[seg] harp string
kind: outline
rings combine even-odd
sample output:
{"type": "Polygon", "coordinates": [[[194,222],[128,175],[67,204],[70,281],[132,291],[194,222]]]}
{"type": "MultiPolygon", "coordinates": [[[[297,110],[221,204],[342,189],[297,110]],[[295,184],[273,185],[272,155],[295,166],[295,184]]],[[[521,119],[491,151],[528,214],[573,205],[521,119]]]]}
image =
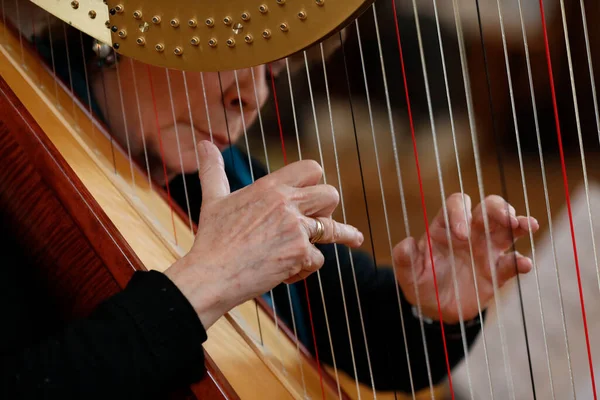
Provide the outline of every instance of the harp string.
{"type": "MultiPolygon", "coordinates": [[[[123,126],[125,134],[127,152],[132,182],[132,188],[135,195],[136,187],[134,169],[133,160],[131,152],[131,148],[129,136],[129,131],[127,121],[123,92],[121,81],[120,72],[119,62],[117,54],[113,50],[113,54],[115,58],[115,68],[117,79],[118,88],[122,115],[123,121],[123,126]]],[[[70,75],[70,66],[69,68],[69,77],[70,75]]],[[[68,50],[68,45],[66,47],[68,50]]],[[[116,165],[115,168],[116,171],[116,165]]]]}
{"type": "MultiPolygon", "coordinates": [[[[255,176],[253,168],[247,131],[243,107],[243,100],[241,94],[237,70],[233,70],[239,105],[243,131],[247,154],[248,164],[251,176],[251,182],[255,183],[255,176]]],[[[281,340],[280,342],[281,335],[275,302],[273,290],[271,289],[269,292],[275,325],[276,335],[279,351],[278,358],[283,371],[285,372],[285,367],[281,353],[281,340]]],[[[270,173],[270,168],[267,164],[268,173],[270,173]]],[[[260,103],[256,106],[259,107],[260,103]]],[[[258,306],[257,302],[254,303],[258,306]]]]}
{"type": "MultiPolygon", "coordinates": [[[[179,136],[178,121],[175,111],[175,107],[173,99],[172,87],[171,82],[169,71],[166,67],[165,72],[166,77],[169,96],[172,115],[173,121],[178,154],[181,168],[181,172],[182,176],[185,176],[185,172],[183,164],[183,160],[179,136]]],[[[187,187],[186,179],[182,179],[183,183],[184,193],[186,204],[189,225],[192,236],[194,233],[194,224],[192,220],[190,206],[189,197],[187,187]]],[[[168,181],[167,181],[166,185],[169,186],[168,181]]]]}
{"type": "MultiPolygon", "coordinates": [[[[437,0],[433,0],[433,6],[438,40],[443,72],[444,83],[451,127],[452,139],[458,176],[460,192],[463,194],[463,213],[465,220],[468,220],[469,211],[466,202],[464,186],[458,145],[456,135],[456,129],[450,91],[444,48],[437,4],[437,0]]],[[[470,233],[470,228],[468,225],[468,230],[467,240],[469,248],[469,254],[471,261],[471,267],[474,281],[474,287],[479,319],[483,322],[483,316],[479,293],[479,289],[476,277],[476,271],[472,241],[470,233]]],[[[494,398],[493,393],[491,375],[485,330],[482,328],[481,333],[484,353],[484,357],[491,398],[494,398]]],[[[469,363],[469,358],[465,356],[465,362],[467,370],[467,375],[469,391],[471,398],[474,398],[473,388],[469,363]]],[[[466,336],[464,332],[464,321],[461,325],[461,333],[465,354],[468,354],[466,340],[466,336]]],[[[415,9],[417,5],[413,2],[415,9]]]]}
{"type": "MultiPolygon", "coordinates": [[[[313,339],[313,344],[315,352],[315,356],[319,378],[322,395],[323,400],[326,398],[323,380],[323,375],[322,368],[320,363],[318,350],[315,331],[315,327],[312,313],[312,309],[307,282],[305,278],[303,281],[307,300],[307,306],[311,331],[313,339]]],[[[273,78],[272,84],[273,93],[278,125],[282,148],[284,163],[287,166],[287,157],[284,140],[283,133],[279,111],[278,101],[277,100],[275,84],[273,78]]],[[[269,64],[271,79],[273,77],[271,64],[269,64]]],[[[339,380],[336,378],[336,382],[339,389],[339,380]]]]}
{"type": "MultiPolygon", "coordinates": [[[[194,125],[194,121],[192,113],[192,110],[189,93],[187,81],[187,75],[185,71],[182,71],[182,75],[184,86],[185,93],[186,97],[186,102],[188,110],[188,114],[193,145],[197,168],[198,172],[200,169],[200,165],[197,144],[196,134],[194,125]]],[[[188,208],[189,211],[189,205],[188,208]]]]}
{"type": "MultiPolygon", "coordinates": [[[[148,64],[146,67],[148,77],[152,100],[155,119],[155,125],[157,130],[157,134],[160,154],[162,162],[164,178],[166,183],[168,183],[168,177],[164,154],[163,144],[160,124],[158,116],[158,112],[154,87],[152,76],[151,68],[148,64]]],[[[178,244],[177,235],[174,212],[173,201],[170,194],[170,189],[168,184],[166,186],[168,202],[170,210],[173,231],[174,239],[176,245],[178,244]]]]}
{"type": "MultiPolygon", "coordinates": [[[[393,152],[401,202],[406,238],[411,236],[405,197],[404,188],[401,176],[401,172],[395,135],[391,134],[393,152]]],[[[419,318],[419,322],[423,346],[430,393],[433,399],[434,395],[433,382],[431,372],[430,363],[423,320],[419,318]]],[[[350,107],[354,125],[354,132],[357,149],[358,152],[358,145],[353,106],[351,98],[349,76],[345,52],[342,46],[342,48],[350,107]]],[[[408,111],[411,128],[413,128],[412,113],[405,79],[405,91],[408,111]]],[[[418,311],[421,312],[420,296],[418,287],[415,284],[416,306],[418,311]]],[[[394,14],[396,32],[398,36],[399,34],[395,2],[396,1],[392,0],[393,16],[394,14]]],[[[404,319],[400,303],[400,297],[399,288],[397,287],[397,295],[399,306],[399,313],[402,326],[404,325],[404,319]]],[[[410,358],[406,336],[403,331],[405,351],[408,365],[410,366],[410,358]]],[[[409,368],[409,378],[411,386],[412,397],[415,399],[415,392],[412,372],[409,368]]],[[[400,48],[400,57],[403,76],[405,76],[401,47],[400,48]]],[[[412,280],[416,283],[416,271],[411,267],[412,280]]],[[[411,265],[414,265],[414,256],[410,254],[411,265]]],[[[365,192],[363,179],[363,192],[365,192]]],[[[359,154],[359,165],[360,163],[360,152],[359,154]]],[[[362,166],[361,168],[361,179],[362,177],[362,166]]],[[[373,247],[373,239],[371,243],[373,247]]],[[[341,34],[340,41],[342,41],[341,34]]]]}
{"type": "Polygon", "coordinates": [[[548,223],[548,229],[552,251],[555,275],[558,289],[559,305],[566,352],[568,365],[569,376],[574,400],[576,397],[576,393],[570,351],[562,291],[562,287],[558,265],[558,260],[553,232],[553,226],[548,189],[547,179],[541,140],[535,91],[533,84],[533,79],[528,42],[522,11],[521,0],[518,0],[519,14],[524,47],[525,52],[530,95],[531,97],[536,136],[544,194],[548,223]]]}
{"type": "Polygon", "coordinates": [[[207,97],[205,84],[204,77],[204,73],[200,72],[201,83],[203,96],[205,105],[205,109],[209,131],[210,139],[213,144],[214,144],[214,140],[212,126],[210,118],[210,114],[209,110],[207,97]]]}
{"type": "MultiPolygon", "coordinates": [[[[480,38],[480,43],[483,55],[484,67],[489,108],[492,126],[492,133],[496,143],[496,155],[502,190],[502,194],[506,201],[506,213],[510,216],[509,200],[504,171],[501,147],[496,127],[495,111],[492,97],[487,55],[487,51],[485,47],[485,41],[481,19],[479,0],[475,0],[476,11],[480,38]]],[[[511,238],[513,257],[515,268],[520,307],[523,325],[530,377],[534,399],[537,399],[536,393],[530,349],[521,288],[517,262],[517,254],[515,248],[515,244],[513,230],[509,227],[508,231],[511,238]]],[[[514,385],[512,375],[510,360],[506,351],[505,368],[509,382],[509,386],[513,399],[515,396],[514,385]]],[[[511,78],[509,67],[507,65],[507,71],[512,110],[514,115],[514,98],[513,98],[511,78]]],[[[523,188],[526,207],[528,210],[528,202],[522,163],[520,163],[523,188]]],[[[500,23],[503,41],[503,47],[505,50],[505,35],[502,16],[500,8],[499,13],[500,23]]],[[[505,343],[503,323],[499,318],[501,341],[505,343]]],[[[518,126],[515,118],[514,121],[518,145],[518,126]]],[[[534,256],[534,245],[532,240],[532,253],[534,256]]],[[[541,306],[541,298],[538,290],[538,297],[541,306]]],[[[530,224],[528,219],[528,225],[530,229],[530,224]]],[[[533,262],[535,267],[535,258],[533,262]]]]}
{"type": "MultiPolygon", "coordinates": [[[[320,164],[323,169],[323,181],[325,185],[327,183],[326,173],[320,137],[318,120],[310,74],[310,70],[306,50],[303,53],[310,98],[317,143],[320,164]]],[[[331,350],[332,354],[332,358],[335,375],[339,398],[342,399],[340,383],[333,343],[327,311],[326,304],[321,277],[320,270],[317,270],[316,272],[323,305],[325,321],[331,350]]],[[[339,259],[339,254],[337,250],[337,245],[334,244],[334,248],[336,257],[336,263],[339,271],[340,270],[339,259]]],[[[351,349],[353,364],[355,367],[355,362],[353,349],[351,349]]],[[[345,301],[345,297],[343,297],[343,301],[344,309],[348,310],[345,301]]],[[[340,275],[340,284],[342,288],[342,295],[343,293],[343,283],[340,275]]],[[[271,78],[274,88],[274,81],[272,73],[271,78]]],[[[350,346],[353,347],[352,342],[350,336],[350,346]]],[[[348,323],[346,311],[346,322],[348,323]]]]}
{"type": "MultiPolygon", "coordinates": [[[[296,112],[291,76],[289,65],[289,59],[285,58],[287,77],[289,89],[292,111],[299,158],[301,159],[302,157],[296,112]]],[[[292,303],[290,285],[286,285],[292,320],[294,334],[296,339],[296,347],[301,374],[302,381],[304,389],[304,393],[305,399],[308,399],[306,388],[303,366],[300,359],[300,353],[298,336],[295,318],[292,303]]],[[[260,107],[258,113],[262,138],[265,145],[264,132],[262,124],[262,119],[260,115],[260,107]]],[[[256,90],[256,86],[254,83],[254,91],[257,103],[258,103],[257,91],[256,90]]],[[[255,82],[253,68],[252,73],[253,82],[255,82]]],[[[266,146],[265,148],[265,157],[266,155],[266,146]]]]}
{"type": "MultiPolygon", "coordinates": [[[[78,117],[76,111],[75,96],[75,92],[73,84],[73,78],[72,74],[71,61],[67,31],[67,25],[64,23],[62,23],[66,52],[67,63],[69,82],[69,90],[71,91],[72,109],[72,115],[75,119],[77,126],[79,123],[78,117]]],[[[37,7],[32,10],[32,25],[33,37],[32,39],[37,52],[37,47],[35,33],[35,26],[34,19],[35,11],[37,11],[37,7]]]]}
{"type": "MultiPolygon", "coordinates": [[[[234,75],[242,124],[247,154],[248,164],[250,171],[252,184],[255,182],[255,178],[252,161],[244,112],[243,107],[243,100],[241,94],[237,70],[234,70],[234,75]]],[[[275,321],[276,335],[280,351],[278,357],[283,371],[285,371],[285,367],[281,353],[281,343],[280,339],[281,335],[277,314],[274,293],[272,289],[269,291],[274,321],[275,321]]],[[[266,161],[267,174],[270,174],[270,166],[268,160],[268,155],[265,138],[262,134],[264,152],[266,161]]],[[[260,106],[256,92],[256,86],[255,77],[253,72],[253,68],[249,68],[252,72],[253,84],[257,103],[257,110],[260,106]]],[[[257,321],[260,328],[260,320],[258,314],[258,301],[254,301],[257,308],[257,321]]],[[[290,309],[293,317],[294,310],[290,298],[290,309]]],[[[306,388],[304,380],[302,380],[304,393],[306,393],[306,388]]],[[[298,358],[299,363],[301,364],[300,358],[298,358]]],[[[261,344],[263,344],[261,334],[261,344]]],[[[289,286],[288,288],[288,295],[289,293],[289,286]]]]}
{"type": "Polygon", "coordinates": [[[145,136],[145,130],[143,121],[138,88],[137,84],[137,80],[135,71],[134,62],[131,57],[129,60],[132,76],[132,80],[134,87],[134,93],[135,97],[138,116],[140,128],[140,133],[143,149],[148,182],[151,191],[153,186],[150,170],[150,166],[145,136]]]}
{"type": "MultiPolygon", "coordinates": [[[[465,42],[463,34],[461,19],[457,0],[453,0],[453,10],[458,40],[463,83],[466,97],[467,109],[471,139],[475,164],[476,175],[482,209],[483,220],[487,251],[489,260],[491,260],[491,242],[487,209],[485,202],[485,194],[482,175],[481,164],[475,119],[474,114],[471,88],[468,65],[466,58],[465,42]]],[[[489,267],[491,271],[493,289],[495,294],[494,301],[497,311],[498,326],[500,335],[504,366],[508,387],[510,388],[514,399],[514,390],[512,382],[512,377],[508,369],[509,368],[506,344],[504,333],[501,304],[498,295],[498,286],[495,266],[490,262],[489,267]]]]}
{"type": "MultiPolygon", "coordinates": [[[[573,68],[573,64],[571,54],[571,49],[568,31],[568,26],[564,4],[564,0],[560,0],[561,13],[567,58],[572,95],[574,107],[578,140],[579,144],[586,199],[590,230],[590,233],[592,241],[592,247],[599,286],[600,291],[600,272],[597,254],[592,210],[590,205],[588,176],[582,135],[579,109],[576,86],[573,68]]],[[[585,26],[585,19],[582,24],[585,26]]],[[[591,67],[591,58],[589,64],[591,67]]]]}
{"type": "MultiPolygon", "coordinates": [[[[359,386],[358,377],[353,343],[349,320],[346,298],[342,276],[338,250],[338,246],[334,242],[334,250],[340,285],[342,301],[344,309],[345,320],[349,339],[350,349],[357,393],[359,400],[361,399],[361,394],[359,386]]],[[[342,184],[337,157],[337,152],[335,146],[335,131],[333,121],[333,114],[331,104],[327,72],[323,46],[320,42],[320,50],[322,62],[327,103],[328,107],[330,127],[331,128],[332,140],[334,144],[334,152],[336,160],[336,170],[340,195],[340,199],[342,195],[342,184]]],[[[364,326],[364,321],[362,321],[362,312],[359,311],[359,315],[361,319],[361,326],[364,326]]],[[[376,393],[373,381],[372,381],[374,398],[376,398],[376,393]]],[[[317,136],[318,143],[320,149],[320,139],[318,135],[317,136]]],[[[366,335],[363,328],[363,335],[366,336],[366,335]]],[[[343,210],[344,215],[343,216],[345,221],[345,214],[343,210]]],[[[358,291],[357,293],[357,302],[358,300],[358,291]]],[[[367,348],[367,357],[368,355],[368,346],[367,348]]],[[[351,252],[349,257],[352,257],[351,252]]],[[[369,362],[369,369],[370,367],[370,360],[369,362]]]]}
{"type": "MultiPolygon", "coordinates": [[[[459,284],[456,273],[456,265],[446,201],[442,169],[440,162],[436,128],[432,105],[426,61],[424,54],[422,37],[416,1],[412,2],[422,69],[424,78],[425,88],[432,135],[435,158],[442,204],[442,209],[446,231],[446,236],[449,246],[451,269],[459,319],[459,324],[464,353],[468,355],[468,347],[466,339],[466,334],[460,298],[459,284]]],[[[448,82],[443,44],[436,1],[433,2],[440,53],[442,64],[445,88],[454,147],[461,189],[464,217],[468,222],[468,210],[462,184],[462,175],[460,166],[453,114],[448,82]]],[[[469,248],[474,285],[477,301],[478,313],[481,319],[482,314],[473,254],[471,238],[471,227],[467,223],[467,237],[469,248]]],[[[468,386],[472,398],[473,392],[469,359],[465,356],[465,364],[467,372],[468,386]]],[[[489,364],[486,357],[486,365],[489,377],[489,364]]],[[[450,390],[452,390],[452,384],[450,379],[450,390]]],[[[484,342],[484,348],[487,355],[487,350],[484,342]]]]}
{"type": "Polygon", "coordinates": [[[546,60],[550,81],[550,85],[553,107],[560,158],[564,189],[569,221],[576,272],[578,284],[578,288],[586,343],[586,346],[594,400],[597,400],[597,396],[593,363],[587,321],[585,306],[580,270],[573,220],[565,161],[560,124],[554,79],[549,44],[543,1],[539,0],[546,60]]]}
{"type": "MultiPolygon", "coordinates": [[[[583,0],[580,0],[580,5],[582,18],[582,22],[585,42],[586,48],[586,52],[590,77],[590,82],[592,90],[593,103],[597,130],[598,132],[599,140],[600,142],[600,118],[597,97],[596,88],[593,65],[591,54],[590,44],[587,24],[587,20],[584,2],[583,0]]],[[[600,290],[600,273],[598,270],[598,264],[596,264],[599,288],[600,290]]]]}
{"type": "MultiPolygon", "coordinates": [[[[451,372],[442,315],[436,274],[428,220],[424,196],[423,186],[418,158],[418,154],[414,129],[411,125],[411,131],[418,179],[419,183],[421,202],[423,213],[428,246],[429,256],[432,268],[434,285],[436,294],[436,298],[444,351],[446,365],[450,390],[453,400],[454,398],[454,392],[452,383],[451,372]]],[[[375,156],[377,161],[378,173],[383,202],[384,212],[386,216],[385,205],[385,200],[377,150],[371,106],[366,71],[362,46],[362,42],[360,38],[360,29],[357,19],[355,23],[359,46],[359,50],[365,88],[366,88],[368,110],[373,141],[375,148],[375,156]]],[[[430,379],[430,391],[433,399],[433,385],[430,379]]],[[[408,90],[405,91],[408,99],[408,90]]],[[[375,15],[375,8],[373,4],[373,10],[375,15]]],[[[398,42],[399,48],[401,48],[400,42],[398,42]]],[[[386,217],[386,226],[387,224],[387,215],[386,217]]],[[[413,385],[411,377],[411,386],[413,385]]],[[[393,130],[393,123],[391,123],[392,128],[393,130]]],[[[385,80],[385,72],[383,75],[385,80]]]]}
{"type": "MultiPolygon", "coordinates": [[[[529,198],[526,181],[520,139],[512,80],[512,75],[509,60],[502,8],[499,0],[496,0],[500,24],[505,63],[511,104],[511,109],[514,125],[522,187],[523,191],[529,234],[533,267],[533,271],[535,279],[538,303],[540,314],[542,331],[543,335],[544,348],[552,398],[555,398],[554,384],[553,380],[551,363],[549,354],[544,312],[541,295],[534,240],[533,237],[533,232],[531,228],[529,198]]],[[[519,296],[524,326],[526,343],[528,344],[528,336],[526,332],[526,327],[520,281],[518,279],[519,296]]],[[[536,398],[536,390],[533,378],[533,371],[529,347],[527,347],[528,360],[530,367],[530,375],[532,382],[532,390],[534,398],[536,398]]],[[[502,173],[502,181],[503,191],[506,191],[505,175],[502,173]]],[[[515,255],[515,268],[517,268],[517,260],[515,255]]],[[[501,151],[499,146],[497,152],[501,151]]],[[[491,92],[490,94],[490,104],[491,102],[491,92]]]]}

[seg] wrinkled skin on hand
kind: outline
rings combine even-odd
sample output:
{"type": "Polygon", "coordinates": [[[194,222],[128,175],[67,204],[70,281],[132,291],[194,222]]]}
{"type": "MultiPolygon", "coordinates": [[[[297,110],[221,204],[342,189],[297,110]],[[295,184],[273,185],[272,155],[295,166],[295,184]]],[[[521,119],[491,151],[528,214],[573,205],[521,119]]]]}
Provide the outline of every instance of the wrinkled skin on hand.
{"type": "MultiPolygon", "coordinates": [[[[516,275],[529,272],[532,268],[532,260],[516,252],[507,252],[514,241],[531,232],[536,232],[539,228],[538,221],[531,217],[516,216],[516,211],[501,196],[489,196],[484,201],[489,224],[490,248],[489,252],[484,225],[483,208],[480,203],[472,212],[470,198],[457,193],[450,196],[447,200],[447,207],[451,241],[448,243],[447,229],[442,209],[430,224],[431,248],[439,292],[440,307],[444,323],[459,323],[458,302],[456,297],[452,268],[451,245],[453,253],[463,320],[475,318],[479,311],[475,286],[476,281],[482,309],[493,299],[494,293],[492,274],[494,268],[499,288],[516,275]],[[469,237],[472,245],[473,258],[469,246],[469,237]],[[465,219],[465,205],[468,213],[465,219]]],[[[433,275],[429,246],[426,233],[417,241],[410,236],[394,247],[394,260],[398,281],[408,301],[417,305],[416,289],[418,289],[422,314],[434,320],[440,320],[433,275]],[[416,278],[416,286],[411,269],[413,267],[416,278]]]]}
{"type": "Polygon", "coordinates": [[[196,239],[190,252],[167,271],[167,275],[177,284],[196,310],[206,328],[227,311],[237,305],[268,291],[282,282],[292,283],[306,277],[321,267],[325,261],[322,254],[309,240],[316,234],[317,224],[313,218],[318,218],[324,224],[325,232],[319,243],[339,243],[358,248],[363,240],[363,235],[355,228],[332,220],[331,215],[340,200],[336,189],[327,185],[318,185],[322,175],[322,168],[315,161],[301,161],[285,167],[234,193],[230,193],[221,155],[216,147],[207,142],[202,142],[199,146],[201,161],[199,170],[203,191],[203,200],[196,239]]]}

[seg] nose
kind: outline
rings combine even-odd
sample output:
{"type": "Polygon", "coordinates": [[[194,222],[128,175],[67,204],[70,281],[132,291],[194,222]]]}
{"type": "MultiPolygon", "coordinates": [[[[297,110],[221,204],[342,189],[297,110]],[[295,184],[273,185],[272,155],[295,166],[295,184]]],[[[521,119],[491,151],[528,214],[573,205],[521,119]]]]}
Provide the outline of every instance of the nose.
{"type": "Polygon", "coordinates": [[[266,84],[266,78],[263,70],[264,66],[254,68],[254,75],[252,69],[245,69],[236,72],[237,80],[233,72],[230,73],[230,84],[224,94],[224,100],[225,106],[233,111],[240,112],[240,102],[244,112],[252,112],[259,108],[264,102],[268,94],[268,88],[266,84]]]}

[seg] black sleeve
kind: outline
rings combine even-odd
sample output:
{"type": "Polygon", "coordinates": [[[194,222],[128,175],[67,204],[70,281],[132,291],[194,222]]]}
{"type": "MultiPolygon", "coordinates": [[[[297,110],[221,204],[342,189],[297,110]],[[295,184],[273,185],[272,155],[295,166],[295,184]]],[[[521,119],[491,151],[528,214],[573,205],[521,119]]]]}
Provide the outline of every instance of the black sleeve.
{"type": "MultiPolygon", "coordinates": [[[[372,256],[354,250],[351,264],[348,247],[338,246],[339,265],[342,277],[345,300],[358,378],[363,383],[370,386],[371,381],[352,268],[353,263],[355,271],[370,359],[376,389],[411,392],[410,374],[413,381],[414,389],[418,390],[430,386],[426,366],[425,349],[428,354],[433,385],[448,377],[440,323],[423,323],[427,347],[423,347],[423,339],[420,321],[398,287],[391,268],[381,267],[375,269],[372,256]],[[404,335],[401,322],[400,313],[404,320],[404,335]]],[[[319,246],[325,256],[325,264],[320,273],[329,325],[337,367],[354,377],[354,366],[352,361],[346,316],[334,245],[319,246]]],[[[318,275],[313,273],[307,280],[318,352],[321,361],[331,365],[333,360],[326,323],[318,275]]],[[[450,366],[454,367],[465,356],[459,326],[444,326],[450,366]]],[[[470,347],[480,332],[480,323],[466,323],[467,342],[470,347]]],[[[305,293],[303,287],[298,293],[305,293]]]]}
{"type": "MultiPolygon", "coordinates": [[[[202,344],[207,338],[205,330],[189,302],[172,282],[163,274],[156,272],[136,272],[125,290],[106,301],[88,318],[71,323],[55,335],[28,347],[2,351],[0,358],[0,398],[13,399],[42,399],[123,398],[132,399],[154,397],[200,380],[204,373],[204,356],[202,344]]],[[[1,329],[19,329],[9,326],[1,329]]]]}

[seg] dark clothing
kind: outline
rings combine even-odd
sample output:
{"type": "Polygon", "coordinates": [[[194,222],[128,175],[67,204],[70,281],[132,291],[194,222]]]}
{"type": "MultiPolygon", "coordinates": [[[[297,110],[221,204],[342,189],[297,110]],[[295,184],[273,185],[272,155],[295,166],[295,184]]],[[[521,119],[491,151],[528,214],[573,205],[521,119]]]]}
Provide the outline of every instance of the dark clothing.
{"type": "Polygon", "coordinates": [[[176,286],[163,274],[156,272],[136,272],[125,290],[104,303],[88,318],[63,325],[57,317],[45,292],[43,282],[37,282],[36,275],[26,259],[27,251],[14,244],[5,228],[0,235],[0,248],[3,276],[0,280],[0,309],[4,320],[0,332],[0,399],[112,399],[165,398],[167,393],[201,379],[204,372],[204,356],[202,344],[206,339],[206,332],[192,307],[176,286]]]}
{"type": "MultiPolygon", "coordinates": [[[[341,274],[358,379],[367,385],[371,385],[364,337],[359,312],[353,273],[354,268],[362,309],[369,354],[376,386],[380,390],[411,391],[406,351],[398,301],[399,296],[403,315],[412,376],[416,390],[429,386],[422,335],[419,321],[413,314],[411,305],[405,300],[390,268],[381,267],[375,268],[372,257],[359,251],[352,251],[353,264],[347,247],[337,246],[337,257],[334,245],[317,245],[325,257],[325,264],[319,273],[321,280],[333,346],[332,354],[318,276],[314,273],[306,280],[313,319],[311,327],[304,281],[291,286],[299,300],[301,312],[294,315],[296,326],[305,328],[299,338],[307,348],[315,354],[314,341],[311,331],[314,326],[318,354],[321,361],[332,365],[334,355],[337,367],[355,377],[340,281],[341,274]]],[[[425,325],[425,333],[433,383],[438,383],[447,376],[447,371],[440,325],[435,323],[425,325]]],[[[232,192],[246,186],[250,175],[248,157],[234,146],[223,153],[225,168],[232,192]]],[[[170,183],[170,192],[174,199],[183,209],[187,211],[183,181],[185,178],[192,216],[197,217],[201,204],[201,188],[197,173],[178,177],[170,183]]],[[[455,366],[464,356],[459,326],[446,326],[446,337],[450,366],[455,366]]],[[[282,284],[274,289],[275,307],[277,314],[288,326],[293,327],[286,285],[282,284]]],[[[469,347],[480,333],[480,323],[467,323],[467,342],[469,347]]],[[[265,169],[255,160],[250,160],[254,180],[266,175],[265,169]]]]}

